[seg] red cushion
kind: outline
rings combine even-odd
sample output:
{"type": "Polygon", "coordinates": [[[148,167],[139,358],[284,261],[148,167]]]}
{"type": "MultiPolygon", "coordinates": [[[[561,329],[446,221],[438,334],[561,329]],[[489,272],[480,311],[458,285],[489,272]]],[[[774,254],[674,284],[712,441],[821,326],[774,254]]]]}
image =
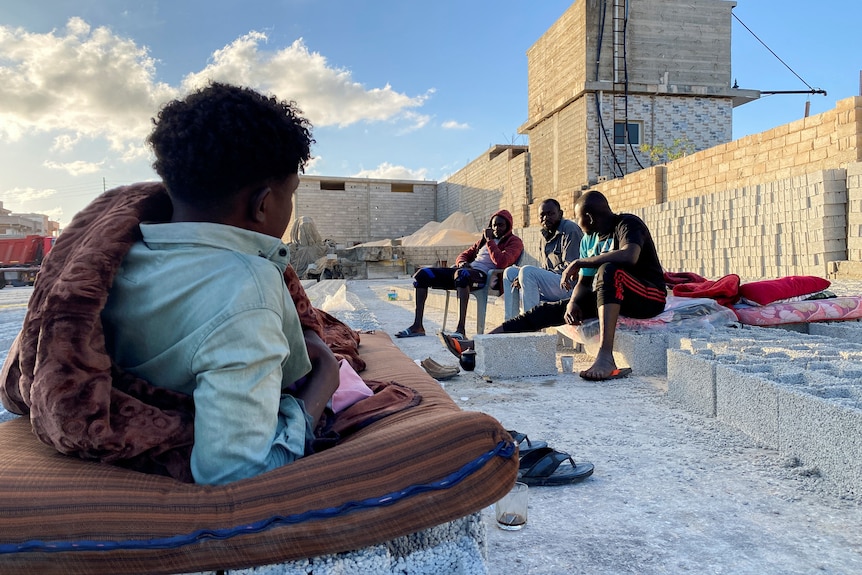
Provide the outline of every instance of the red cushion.
{"type": "Polygon", "coordinates": [[[782,278],[745,283],[740,286],[739,291],[741,297],[761,305],[766,305],[780,300],[817,293],[827,288],[831,285],[828,280],[814,276],[787,276],[782,278]]]}

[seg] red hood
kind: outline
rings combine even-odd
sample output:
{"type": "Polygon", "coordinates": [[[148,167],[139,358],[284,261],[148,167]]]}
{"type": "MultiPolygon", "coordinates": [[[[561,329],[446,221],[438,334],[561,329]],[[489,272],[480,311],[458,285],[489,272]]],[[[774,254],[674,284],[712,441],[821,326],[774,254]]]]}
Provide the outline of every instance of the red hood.
{"type": "Polygon", "coordinates": [[[501,209],[493,214],[489,219],[489,228],[495,216],[500,216],[504,218],[508,223],[508,227],[507,234],[513,232],[513,217],[509,211],[505,209],[501,209]]]}

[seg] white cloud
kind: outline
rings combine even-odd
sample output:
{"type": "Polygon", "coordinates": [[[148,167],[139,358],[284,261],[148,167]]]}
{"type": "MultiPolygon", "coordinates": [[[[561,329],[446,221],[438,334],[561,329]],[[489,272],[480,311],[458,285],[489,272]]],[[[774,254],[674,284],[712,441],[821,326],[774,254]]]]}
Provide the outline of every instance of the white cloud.
{"type": "Polygon", "coordinates": [[[307,161],[305,168],[305,174],[317,174],[317,165],[323,161],[323,156],[314,156],[307,161]]]}
{"type": "Polygon", "coordinates": [[[422,96],[411,97],[395,91],[388,84],[381,88],[367,89],[353,79],[350,71],[330,66],[325,57],[318,53],[309,51],[302,39],[295,40],[289,47],[274,51],[262,51],[258,49],[268,38],[262,32],[251,32],[214,53],[210,64],[202,71],[187,75],[183,82],[184,90],[204,85],[210,80],[229,82],[252,86],[275,95],[281,99],[294,100],[314,125],[345,127],[361,121],[385,121],[403,118],[415,125],[417,120],[409,109],[422,106],[433,90],[422,96]]]}
{"type": "MultiPolygon", "coordinates": [[[[37,200],[54,197],[58,192],[53,189],[19,188],[15,188],[3,191],[2,198],[3,204],[6,209],[14,209],[9,206],[25,204],[37,200]]],[[[24,211],[17,208],[13,211],[24,211]]]]}
{"type": "Polygon", "coordinates": [[[80,135],[73,136],[68,134],[62,134],[55,137],[53,145],[51,147],[51,151],[60,152],[68,152],[74,149],[77,144],[81,141],[80,135]]]}
{"type": "Polygon", "coordinates": [[[43,166],[50,169],[67,171],[66,172],[73,176],[77,176],[95,173],[101,170],[104,162],[97,163],[80,161],[61,163],[50,161],[43,162],[43,166]]]}
{"type": "Polygon", "coordinates": [[[64,30],[41,34],[0,25],[0,140],[16,141],[29,134],[48,133],[54,137],[53,153],[69,153],[84,142],[105,139],[124,162],[139,159],[148,153],[144,141],[151,128],[150,120],[164,103],[211,80],[247,85],[284,99],[296,101],[315,126],[348,126],[357,122],[403,121],[413,130],[425,126],[430,119],[412,110],[422,106],[433,90],[423,95],[411,97],[396,91],[389,85],[369,89],[353,79],[350,71],[332,67],[321,54],[309,51],[301,39],[280,50],[261,50],[268,37],[262,33],[252,31],[213,53],[210,64],[201,71],[188,74],[179,88],[156,81],[156,62],[150,55],[147,47],[137,45],[134,40],[118,36],[106,27],[93,28],[81,18],[76,17],[69,20],[64,30]]]}
{"type": "Polygon", "coordinates": [[[409,123],[408,125],[399,131],[397,135],[402,135],[419,130],[428,124],[431,120],[431,116],[421,114],[411,111],[406,111],[403,116],[409,123]]]}
{"type": "Polygon", "coordinates": [[[460,123],[454,120],[448,120],[443,122],[441,126],[445,129],[450,130],[465,130],[470,128],[469,124],[465,123],[460,123]]]}
{"type": "Polygon", "coordinates": [[[51,209],[43,209],[39,212],[43,215],[47,216],[51,221],[60,222],[62,220],[64,213],[62,208],[55,208],[51,209]]]}
{"type": "Polygon", "coordinates": [[[404,180],[426,180],[428,171],[425,167],[417,170],[412,170],[403,166],[397,166],[384,162],[374,169],[370,170],[363,170],[350,177],[362,178],[404,180]]]}
{"type": "Polygon", "coordinates": [[[146,48],[139,47],[131,40],[114,35],[108,28],[101,27],[93,29],[81,18],[71,18],[63,32],[52,31],[44,34],[31,33],[23,29],[0,26],[0,139],[16,140],[29,133],[40,132],[58,133],[54,148],[59,151],[68,150],[83,138],[105,138],[114,150],[125,150],[130,145],[141,146],[150,128],[149,118],[153,116],[160,104],[176,95],[176,90],[164,84],[155,82],[155,65],[146,48]]]}

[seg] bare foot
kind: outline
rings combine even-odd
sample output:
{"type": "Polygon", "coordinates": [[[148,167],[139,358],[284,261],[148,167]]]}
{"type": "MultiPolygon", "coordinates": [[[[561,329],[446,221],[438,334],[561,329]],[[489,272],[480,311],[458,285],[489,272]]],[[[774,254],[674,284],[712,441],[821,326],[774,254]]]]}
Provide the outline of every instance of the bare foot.
{"type": "Polygon", "coordinates": [[[580,372],[579,376],[586,380],[599,381],[607,379],[617,369],[612,352],[607,352],[600,350],[595,361],[591,367],[586,370],[580,372]]]}

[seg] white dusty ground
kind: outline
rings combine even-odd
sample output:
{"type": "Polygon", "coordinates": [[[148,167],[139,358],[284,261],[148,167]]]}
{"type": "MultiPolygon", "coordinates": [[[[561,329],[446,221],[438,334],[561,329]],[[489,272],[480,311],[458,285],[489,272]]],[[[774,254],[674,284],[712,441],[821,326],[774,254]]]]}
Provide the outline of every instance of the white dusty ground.
{"type": "MultiPolygon", "coordinates": [[[[461,407],[493,414],[508,429],[516,429],[596,466],[595,475],[583,483],[567,486],[531,488],[528,525],[519,533],[498,530],[487,509],[490,574],[685,574],[862,574],[862,501],[842,500],[824,489],[818,477],[784,462],[777,452],[761,448],[745,436],[709,418],[693,415],[674,407],[664,398],[665,378],[632,377],[614,382],[589,383],[572,374],[530,379],[486,381],[474,373],[466,372],[442,384],[461,407]]],[[[358,309],[337,315],[393,334],[412,322],[412,302],[386,300],[387,280],[348,282],[348,300],[358,309]]],[[[0,289],[0,357],[1,361],[24,316],[30,288],[0,289]]],[[[430,356],[442,363],[457,363],[434,335],[443,315],[430,309],[424,325],[430,336],[395,341],[406,354],[417,361],[430,356]]],[[[323,282],[308,291],[318,306],[339,282],[323,282]]],[[[575,371],[589,363],[585,356],[576,356],[575,371]]]]}
{"type": "MultiPolygon", "coordinates": [[[[862,502],[840,499],[822,489],[818,478],[782,460],[777,451],[762,449],[742,434],[711,419],[690,414],[672,406],[665,398],[666,379],[641,377],[602,383],[585,382],[572,373],[549,377],[489,382],[470,371],[442,383],[462,408],[486,412],[496,417],[506,428],[520,431],[596,466],[595,475],[579,485],[531,488],[528,524],[520,533],[497,530],[492,514],[486,510],[489,537],[490,573],[559,575],[575,573],[604,574],[862,574],[862,502]]],[[[388,334],[407,327],[412,321],[412,302],[386,301],[386,280],[347,283],[388,334]]],[[[417,361],[429,356],[441,363],[456,364],[456,360],[435,336],[443,314],[431,310],[426,315],[426,337],[393,340],[408,355],[417,361]]],[[[575,371],[589,366],[589,357],[576,355],[575,371]]]]}

